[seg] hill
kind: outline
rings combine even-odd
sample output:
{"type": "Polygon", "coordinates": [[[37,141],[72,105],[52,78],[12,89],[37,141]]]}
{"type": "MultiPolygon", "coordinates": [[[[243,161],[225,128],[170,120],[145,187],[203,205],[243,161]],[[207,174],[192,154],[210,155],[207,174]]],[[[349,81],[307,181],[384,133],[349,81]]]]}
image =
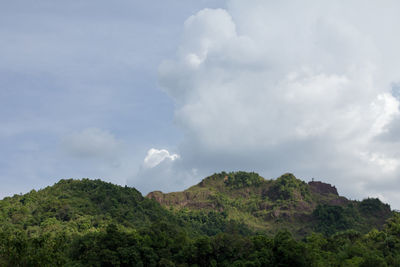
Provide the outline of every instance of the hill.
{"type": "Polygon", "coordinates": [[[296,178],[293,174],[287,173],[274,180],[267,180],[255,173],[241,172],[223,172],[205,178],[198,184],[182,192],[176,192],[164,194],[159,191],[148,193],[147,198],[156,200],[156,201],[179,214],[185,211],[197,212],[206,210],[219,212],[228,218],[244,224],[253,231],[261,231],[273,234],[284,228],[289,230],[297,236],[302,237],[312,232],[320,232],[328,235],[339,231],[353,229],[364,233],[374,228],[380,229],[388,218],[392,215],[389,205],[383,203],[377,199],[368,198],[362,201],[352,201],[340,196],[334,186],[318,181],[314,181],[307,183],[296,178]]]}
{"type": "Polygon", "coordinates": [[[134,188],[118,186],[98,180],[62,180],[52,186],[22,195],[16,195],[0,200],[0,266],[400,266],[400,215],[390,211],[390,207],[376,199],[367,199],[361,202],[348,200],[338,195],[335,187],[319,182],[304,183],[288,173],[275,180],[266,180],[255,173],[236,172],[216,174],[206,178],[200,183],[183,192],[165,194],[153,191],[146,199],[134,188]],[[392,216],[383,224],[383,219],[392,216]],[[371,229],[376,226],[381,230],[371,229]]]}
{"type": "Polygon", "coordinates": [[[98,180],[91,180],[87,179],[77,180],[70,179],[68,180],[61,180],[53,186],[50,186],[38,191],[33,190],[26,194],[7,197],[0,201],[0,220],[2,224],[10,224],[28,230],[30,234],[34,234],[39,231],[43,230],[43,226],[58,225],[58,227],[68,227],[71,231],[82,232],[88,231],[91,228],[96,228],[103,227],[111,223],[117,223],[127,227],[138,227],[147,225],[153,221],[163,219],[170,220],[171,216],[167,211],[152,201],[143,197],[140,192],[133,188],[127,187],[122,187],[98,180]]]}
{"type": "MultiPolygon", "coordinates": [[[[87,179],[77,180],[61,180],[54,185],[38,191],[33,190],[26,194],[7,197],[0,201],[0,266],[62,266],[72,262],[78,265],[95,265],[99,262],[115,265],[125,252],[129,254],[128,266],[131,266],[142,253],[152,253],[152,242],[148,243],[129,251],[109,251],[109,247],[125,249],[134,243],[143,242],[143,238],[158,240],[152,236],[161,229],[185,233],[183,227],[167,227],[178,224],[176,217],[156,202],[143,197],[140,192],[133,188],[118,186],[98,180],[91,180],[87,179]]],[[[154,260],[150,256],[149,261],[154,260]]]]}

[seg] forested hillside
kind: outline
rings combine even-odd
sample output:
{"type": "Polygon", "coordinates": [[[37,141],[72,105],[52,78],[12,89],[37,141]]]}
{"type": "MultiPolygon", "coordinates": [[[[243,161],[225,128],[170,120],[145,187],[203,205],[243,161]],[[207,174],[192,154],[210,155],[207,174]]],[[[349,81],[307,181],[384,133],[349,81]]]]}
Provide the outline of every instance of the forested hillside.
{"type": "Polygon", "coordinates": [[[145,198],[134,188],[119,186],[97,180],[62,180],[53,186],[41,190],[6,198],[0,201],[0,266],[400,266],[400,216],[377,199],[367,199],[360,202],[348,200],[337,195],[336,188],[317,182],[306,184],[288,173],[275,180],[266,180],[255,173],[236,172],[216,174],[205,179],[199,184],[183,192],[166,194],[155,192],[148,196],[157,200],[145,198]]]}

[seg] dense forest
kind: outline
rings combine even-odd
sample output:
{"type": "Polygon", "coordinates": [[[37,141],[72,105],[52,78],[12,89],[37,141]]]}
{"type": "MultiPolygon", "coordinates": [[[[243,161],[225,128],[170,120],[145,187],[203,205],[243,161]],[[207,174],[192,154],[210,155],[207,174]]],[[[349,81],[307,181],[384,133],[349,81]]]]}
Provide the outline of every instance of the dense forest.
{"type": "Polygon", "coordinates": [[[0,266],[400,266],[400,215],[378,199],[368,198],[362,201],[351,201],[337,194],[336,188],[320,182],[305,183],[288,173],[274,180],[266,180],[255,173],[237,172],[227,173],[223,172],[206,178],[200,183],[182,192],[171,193],[153,192],[144,198],[135,188],[118,186],[98,180],[62,180],[50,187],[37,191],[33,190],[27,194],[8,197],[0,201],[0,266]]]}

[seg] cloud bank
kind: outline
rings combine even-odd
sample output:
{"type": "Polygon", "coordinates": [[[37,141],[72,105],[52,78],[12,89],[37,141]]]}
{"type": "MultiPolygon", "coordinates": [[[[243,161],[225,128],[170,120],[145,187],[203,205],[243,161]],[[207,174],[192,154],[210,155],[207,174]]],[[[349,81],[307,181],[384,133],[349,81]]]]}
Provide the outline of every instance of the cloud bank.
{"type": "MultiPolygon", "coordinates": [[[[400,185],[400,149],[399,140],[400,119],[398,90],[400,54],[398,50],[400,39],[392,30],[400,27],[400,19],[394,10],[399,10],[399,3],[395,1],[367,3],[360,1],[325,3],[314,1],[293,2],[289,1],[229,1],[227,9],[205,9],[188,18],[184,24],[182,39],[175,57],[164,61],[159,68],[159,80],[161,87],[176,103],[175,120],[186,136],[179,148],[181,171],[197,168],[199,177],[215,171],[244,169],[257,171],[269,178],[273,178],[289,170],[305,180],[315,177],[335,184],[346,195],[356,198],[379,195],[394,206],[400,201],[396,190],[400,185]]],[[[178,179],[165,173],[164,178],[172,182],[178,179]]]]}

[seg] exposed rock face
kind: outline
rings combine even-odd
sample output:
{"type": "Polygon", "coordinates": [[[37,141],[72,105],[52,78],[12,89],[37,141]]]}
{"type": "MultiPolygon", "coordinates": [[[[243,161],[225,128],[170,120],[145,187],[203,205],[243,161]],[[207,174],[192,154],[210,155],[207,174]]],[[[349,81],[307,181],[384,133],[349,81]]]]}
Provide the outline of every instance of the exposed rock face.
{"type": "Polygon", "coordinates": [[[216,207],[215,203],[207,201],[210,197],[210,192],[204,190],[196,193],[187,191],[179,192],[174,192],[165,194],[160,191],[151,192],[145,197],[155,200],[161,204],[167,206],[169,206],[190,207],[198,209],[207,208],[215,209],[216,207]]]}
{"type": "Polygon", "coordinates": [[[163,204],[163,202],[164,194],[160,191],[155,191],[151,192],[146,196],[147,198],[155,200],[161,204],[163,204]]]}
{"type": "Polygon", "coordinates": [[[322,194],[331,194],[338,195],[338,193],[336,187],[329,184],[318,181],[312,181],[308,183],[310,187],[311,190],[317,193],[322,194]]]}

